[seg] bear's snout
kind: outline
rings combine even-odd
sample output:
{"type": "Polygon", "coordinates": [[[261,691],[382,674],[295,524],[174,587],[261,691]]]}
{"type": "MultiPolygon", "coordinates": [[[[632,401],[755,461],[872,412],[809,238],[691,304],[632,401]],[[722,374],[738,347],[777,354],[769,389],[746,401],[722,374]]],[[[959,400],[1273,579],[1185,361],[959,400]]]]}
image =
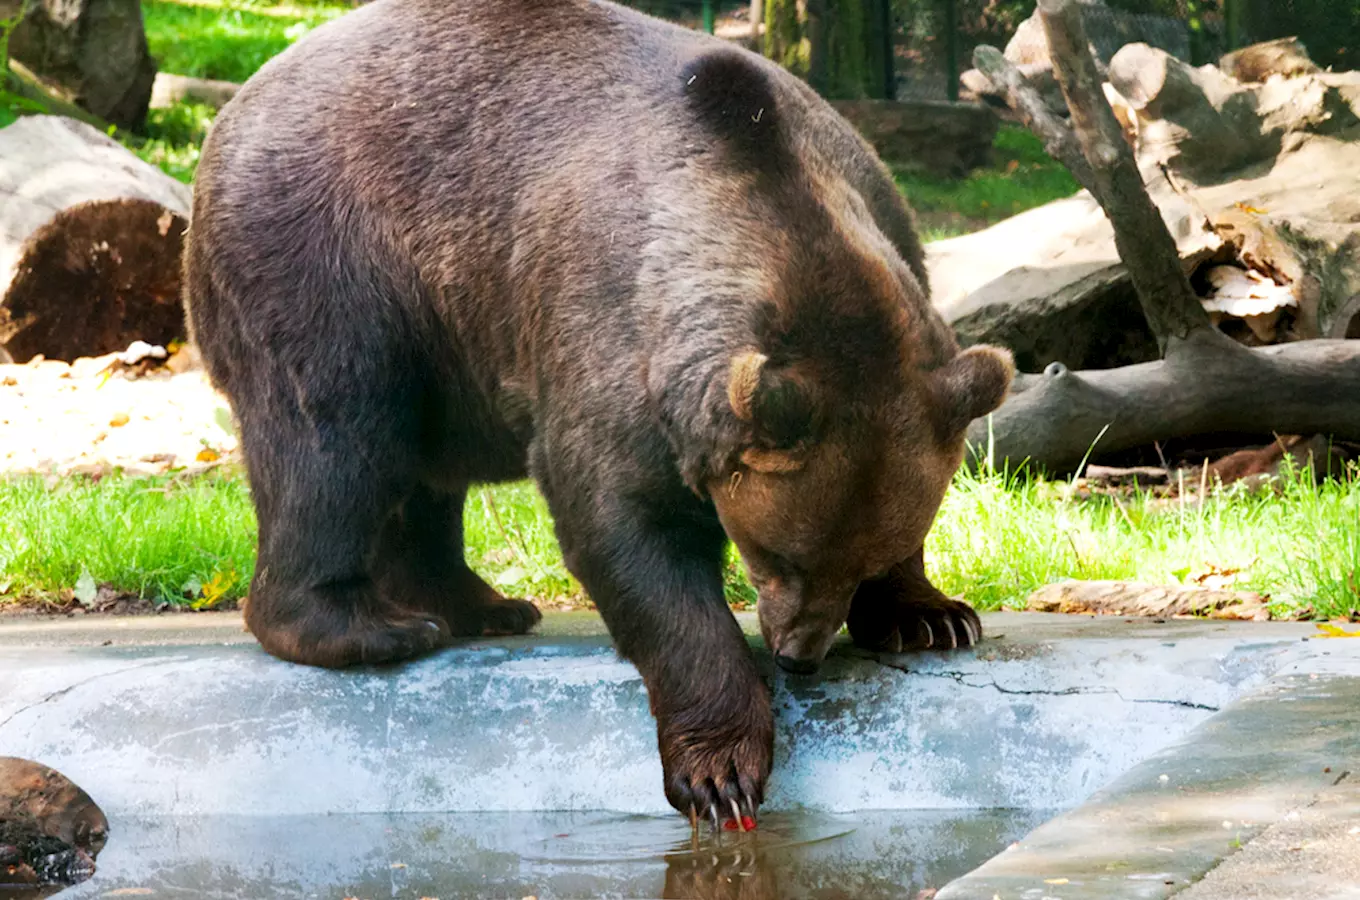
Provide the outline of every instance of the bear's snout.
{"type": "Polygon", "coordinates": [[[820,666],[821,658],[793,657],[782,654],[776,654],[775,661],[780,668],[789,673],[799,675],[808,675],[815,674],[820,666]]]}

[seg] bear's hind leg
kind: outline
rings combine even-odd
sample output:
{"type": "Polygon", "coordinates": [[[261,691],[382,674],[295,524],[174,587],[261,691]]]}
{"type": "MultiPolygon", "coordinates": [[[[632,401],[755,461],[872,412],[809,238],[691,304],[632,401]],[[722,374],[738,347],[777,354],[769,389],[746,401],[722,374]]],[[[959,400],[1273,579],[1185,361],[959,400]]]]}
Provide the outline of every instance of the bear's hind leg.
{"type": "MultiPolygon", "coordinates": [[[[259,557],[246,608],[246,624],[269,653],[290,661],[332,668],[364,663],[388,663],[420,655],[448,643],[447,623],[423,611],[391,603],[380,591],[372,573],[381,527],[413,479],[414,463],[403,459],[401,435],[392,433],[391,417],[342,415],[319,428],[286,393],[275,393],[263,409],[242,403],[241,432],[259,524],[259,557]]],[[[349,408],[368,412],[360,402],[349,408]]]]}
{"type": "Polygon", "coordinates": [[[466,564],[463,542],[463,506],[467,490],[442,491],[419,484],[389,521],[378,553],[382,569],[378,580],[383,594],[399,605],[423,611],[446,620],[453,636],[513,635],[527,633],[542,617],[533,603],[503,597],[466,564]]]}

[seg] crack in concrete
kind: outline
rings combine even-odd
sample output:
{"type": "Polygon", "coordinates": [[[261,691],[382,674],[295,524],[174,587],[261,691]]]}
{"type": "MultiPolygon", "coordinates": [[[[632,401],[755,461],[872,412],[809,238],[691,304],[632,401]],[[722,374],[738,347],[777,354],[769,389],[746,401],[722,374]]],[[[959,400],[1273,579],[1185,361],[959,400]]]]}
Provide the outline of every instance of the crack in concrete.
{"type": "Polygon", "coordinates": [[[97,674],[81,680],[49,694],[41,699],[25,705],[0,721],[0,729],[25,713],[65,696],[78,688],[85,686],[101,679],[177,660],[152,659],[136,665],[97,674]]]}
{"type": "Polygon", "coordinates": [[[927,677],[948,679],[966,687],[978,689],[990,688],[1006,695],[1033,696],[1065,696],[1110,694],[1127,703],[1166,705],[1211,712],[1221,711],[1219,706],[1180,700],[1126,697],[1115,687],[1071,687],[1057,690],[1008,688],[991,679],[981,682],[969,681],[969,673],[953,671],[943,671],[935,672],[916,670],[879,659],[878,664],[909,674],[927,677]]]}

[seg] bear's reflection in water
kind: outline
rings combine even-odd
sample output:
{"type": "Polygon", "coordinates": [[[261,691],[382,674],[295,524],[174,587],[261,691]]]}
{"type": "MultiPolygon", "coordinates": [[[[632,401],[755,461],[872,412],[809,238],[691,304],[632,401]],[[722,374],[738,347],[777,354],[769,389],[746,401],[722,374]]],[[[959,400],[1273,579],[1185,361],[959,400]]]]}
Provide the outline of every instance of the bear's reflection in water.
{"type": "Polygon", "coordinates": [[[782,897],[777,871],[778,863],[764,856],[757,846],[739,846],[728,848],[714,848],[711,853],[698,853],[668,860],[663,896],[667,900],[775,900],[782,897]]]}
{"type": "Polygon", "coordinates": [[[429,897],[483,900],[617,897],[680,900],[883,900],[915,897],[922,889],[937,888],[982,863],[1051,815],[1044,811],[910,810],[826,814],[800,810],[767,812],[754,833],[714,832],[703,826],[695,841],[688,823],[674,815],[645,816],[603,812],[521,812],[381,815],[247,816],[116,818],[111,824],[118,837],[102,852],[95,877],[62,893],[63,900],[93,900],[121,890],[163,897],[202,895],[283,900],[350,897],[410,900],[429,897]]]}

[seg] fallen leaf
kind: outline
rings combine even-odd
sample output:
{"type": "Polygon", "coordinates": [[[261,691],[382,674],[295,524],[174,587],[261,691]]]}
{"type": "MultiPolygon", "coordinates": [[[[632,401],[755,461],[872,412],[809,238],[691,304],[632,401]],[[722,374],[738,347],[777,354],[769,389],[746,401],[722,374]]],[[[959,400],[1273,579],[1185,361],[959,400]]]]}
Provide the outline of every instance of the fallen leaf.
{"type": "Polygon", "coordinates": [[[1328,623],[1319,622],[1315,624],[1317,629],[1322,633],[1316,636],[1320,638],[1360,638],[1360,630],[1354,631],[1348,631],[1335,625],[1328,623]]]}
{"type": "Polygon", "coordinates": [[[511,587],[523,581],[528,575],[527,571],[520,567],[516,566],[510,566],[497,575],[493,580],[493,584],[498,587],[511,587]]]}
{"type": "Polygon", "coordinates": [[[112,427],[124,427],[130,420],[130,416],[124,412],[117,413],[110,419],[109,424],[112,427]]]}
{"type": "Polygon", "coordinates": [[[390,868],[394,870],[403,869],[407,869],[407,864],[398,862],[390,864],[390,868]]]}
{"type": "Polygon", "coordinates": [[[236,433],[231,412],[227,408],[219,407],[214,412],[214,420],[223,431],[234,437],[236,433]]]}
{"type": "Polygon", "coordinates": [[[1044,883],[1051,885],[1064,885],[1070,883],[1068,878],[1056,878],[1054,879],[1045,879],[1044,883]]]}
{"type": "Polygon", "coordinates": [[[208,463],[216,461],[221,457],[215,449],[205,447],[196,454],[195,459],[199,462],[208,463]]]}
{"type": "Polygon", "coordinates": [[[202,596],[191,604],[192,608],[196,610],[212,609],[220,602],[227,591],[236,580],[236,571],[225,572],[218,570],[213,574],[208,583],[202,586],[202,596]]]}

